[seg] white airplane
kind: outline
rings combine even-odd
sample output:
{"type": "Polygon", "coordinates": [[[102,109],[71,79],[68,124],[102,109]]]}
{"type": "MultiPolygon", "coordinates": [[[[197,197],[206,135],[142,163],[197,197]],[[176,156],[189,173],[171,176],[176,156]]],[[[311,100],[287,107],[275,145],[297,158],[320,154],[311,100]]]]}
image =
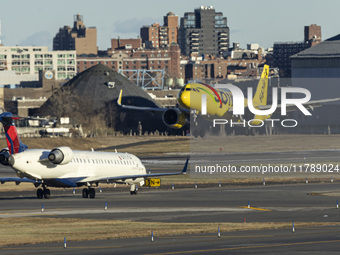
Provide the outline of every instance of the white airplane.
{"type": "Polygon", "coordinates": [[[145,166],[141,162],[139,158],[132,154],[124,153],[85,151],[72,150],[70,147],[64,146],[53,149],[32,149],[28,150],[28,146],[23,144],[19,137],[13,120],[21,118],[15,117],[9,112],[0,113],[0,121],[3,125],[5,130],[8,149],[3,149],[0,153],[0,163],[11,166],[19,177],[4,177],[0,178],[0,183],[11,182],[19,183],[24,182],[34,183],[35,187],[42,187],[37,189],[37,197],[40,199],[44,197],[47,199],[50,198],[50,190],[46,187],[73,187],[88,186],[82,190],[82,198],[95,198],[95,190],[92,186],[102,183],[121,183],[131,185],[130,191],[131,195],[137,194],[137,185],[143,186],[145,182],[145,178],[159,176],[164,176],[186,174],[189,158],[186,162],[182,171],[174,173],[163,173],[147,174],[145,166]]]}

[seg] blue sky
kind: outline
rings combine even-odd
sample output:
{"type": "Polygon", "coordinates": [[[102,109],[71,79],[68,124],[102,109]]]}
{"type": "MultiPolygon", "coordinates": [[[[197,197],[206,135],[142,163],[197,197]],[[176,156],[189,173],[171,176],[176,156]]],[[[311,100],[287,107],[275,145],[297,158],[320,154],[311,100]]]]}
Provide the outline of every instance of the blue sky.
{"type": "Polygon", "coordinates": [[[303,41],[304,25],[316,24],[322,26],[322,40],[326,39],[340,33],[340,16],[338,12],[340,8],[340,1],[336,0],[297,0],[276,1],[272,0],[245,0],[239,1],[217,0],[207,1],[179,0],[163,1],[149,0],[139,1],[127,0],[123,1],[105,0],[60,0],[56,1],[44,0],[20,0],[14,1],[0,0],[0,19],[2,23],[2,34],[1,39],[4,45],[9,46],[17,45],[28,46],[34,45],[51,47],[53,38],[60,28],[66,25],[73,26],[73,15],[79,13],[84,16],[85,26],[97,26],[98,47],[102,50],[110,48],[110,38],[136,38],[139,33],[139,28],[144,25],[149,25],[156,22],[163,23],[163,18],[170,10],[182,18],[185,12],[189,12],[202,5],[215,7],[216,11],[221,12],[227,17],[230,30],[230,42],[240,42],[242,48],[248,43],[259,43],[263,48],[271,47],[276,41],[303,41]]]}

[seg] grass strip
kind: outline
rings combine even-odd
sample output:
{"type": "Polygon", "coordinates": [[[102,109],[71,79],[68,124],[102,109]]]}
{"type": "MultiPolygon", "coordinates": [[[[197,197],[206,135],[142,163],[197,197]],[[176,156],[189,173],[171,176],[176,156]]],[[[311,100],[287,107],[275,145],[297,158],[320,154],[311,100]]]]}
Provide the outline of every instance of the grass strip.
{"type": "MultiPolygon", "coordinates": [[[[0,246],[4,246],[41,243],[54,242],[63,242],[64,236],[69,241],[75,241],[98,240],[124,238],[145,237],[149,236],[152,230],[155,236],[164,236],[194,234],[205,233],[217,233],[217,228],[220,227],[221,232],[227,232],[245,230],[277,229],[282,228],[292,228],[292,222],[283,222],[225,223],[172,223],[150,222],[139,222],[127,221],[105,220],[64,218],[34,217],[24,217],[20,218],[12,218],[0,219],[0,231],[1,237],[0,242],[0,246]]],[[[340,226],[339,222],[295,222],[295,228],[326,226],[340,226]]]]}

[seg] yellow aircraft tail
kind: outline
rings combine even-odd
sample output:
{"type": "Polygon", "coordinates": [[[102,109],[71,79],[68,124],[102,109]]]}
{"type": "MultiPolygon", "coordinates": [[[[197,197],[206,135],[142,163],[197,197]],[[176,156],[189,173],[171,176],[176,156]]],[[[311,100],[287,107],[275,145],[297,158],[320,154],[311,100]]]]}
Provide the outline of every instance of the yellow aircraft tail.
{"type": "MultiPolygon", "coordinates": [[[[255,94],[253,98],[253,105],[256,109],[257,107],[263,105],[267,105],[268,85],[269,66],[268,65],[264,65],[263,71],[255,94]]],[[[271,115],[256,115],[255,114],[254,119],[251,123],[251,125],[261,125],[262,121],[266,119],[270,118],[271,115]]]]}
{"type": "Polygon", "coordinates": [[[263,71],[261,75],[260,81],[259,81],[257,89],[255,94],[253,98],[253,103],[254,107],[262,105],[267,105],[268,84],[269,67],[268,65],[264,65],[263,71]]]}

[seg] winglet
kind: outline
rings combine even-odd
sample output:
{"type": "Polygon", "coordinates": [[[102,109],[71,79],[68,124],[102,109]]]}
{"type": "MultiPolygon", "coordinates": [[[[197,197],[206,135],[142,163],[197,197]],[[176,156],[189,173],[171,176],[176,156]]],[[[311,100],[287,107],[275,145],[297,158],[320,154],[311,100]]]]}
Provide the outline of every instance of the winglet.
{"type": "Polygon", "coordinates": [[[187,158],[186,162],[182,171],[181,174],[186,174],[188,164],[189,160],[189,158],[187,158]]]}
{"type": "Polygon", "coordinates": [[[119,96],[117,100],[117,104],[120,106],[121,106],[122,94],[122,90],[120,90],[120,92],[119,96]]]}

